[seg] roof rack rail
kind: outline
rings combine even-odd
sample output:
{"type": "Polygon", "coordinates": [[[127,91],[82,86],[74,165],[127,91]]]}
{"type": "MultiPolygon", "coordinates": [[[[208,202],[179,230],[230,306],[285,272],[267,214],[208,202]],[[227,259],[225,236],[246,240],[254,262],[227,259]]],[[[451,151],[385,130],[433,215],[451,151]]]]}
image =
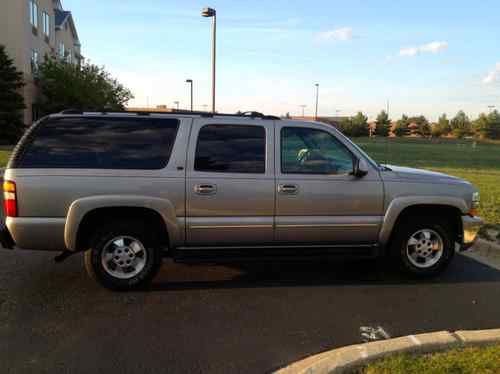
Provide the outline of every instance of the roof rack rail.
{"type": "Polygon", "coordinates": [[[74,109],[65,109],[60,112],[60,114],[83,114],[83,111],[82,110],[74,109]]]}
{"type": "Polygon", "coordinates": [[[139,116],[148,116],[151,114],[162,114],[167,115],[171,114],[192,115],[198,115],[202,117],[212,117],[216,116],[233,117],[243,117],[258,118],[266,120],[280,120],[280,117],[269,115],[265,115],[259,112],[253,111],[242,112],[234,113],[216,113],[200,111],[178,110],[173,110],[172,112],[158,111],[153,110],[149,111],[137,111],[115,110],[110,109],[92,110],[86,111],[75,109],[67,109],[60,112],[60,114],[82,114],[86,112],[100,113],[104,115],[112,113],[121,114],[135,114],[139,116]]]}

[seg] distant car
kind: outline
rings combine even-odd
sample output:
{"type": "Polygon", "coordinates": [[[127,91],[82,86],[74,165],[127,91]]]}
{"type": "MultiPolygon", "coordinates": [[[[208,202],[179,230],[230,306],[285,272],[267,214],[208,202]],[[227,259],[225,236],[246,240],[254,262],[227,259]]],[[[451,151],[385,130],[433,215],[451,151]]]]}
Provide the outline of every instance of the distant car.
{"type": "Polygon", "coordinates": [[[409,273],[425,276],[439,273],[450,263],[456,248],[465,249],[473,244],[482,221],[476,216],[480,194],[470,183],[448,175],[421,170],[377,164],[357,146],[333,127],[321,123],[286,120],[260,114],[228,115],[192,113],[81,113],[70,111],[46,117],[31,127],[19,142],[6,169],[3,183],[6,227],[1,230],[0,239],[4,247],[64,251],[58,258],[83,250],[87,272],[104,286],[113,289],[126,289],[144,284],[155,276],[165,255],[180,261],[218,261],[229,260],[328,257],[364,257],[391,256],[409,273]]]}

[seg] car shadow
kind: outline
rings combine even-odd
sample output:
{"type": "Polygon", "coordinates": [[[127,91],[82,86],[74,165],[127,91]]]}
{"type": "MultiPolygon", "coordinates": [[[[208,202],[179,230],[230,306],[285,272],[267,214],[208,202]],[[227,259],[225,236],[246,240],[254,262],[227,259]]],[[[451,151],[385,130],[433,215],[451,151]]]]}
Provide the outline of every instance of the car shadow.
{"type": "Polygon", "coordinates": [[[458,254],[445,272],[435,277],[423,279],[412,277],[394,269],[394,265],[382,260],[344,261],[323,261],[291,262],[279,263],[275,262],[263,263],[212,264],[211,266],[221,266],[224,270],[210,272],[210,265],[178,265],[174,263],[166,264],[162,267],[162,273],[148,289],[150,291],[201,289],[248,288],[271,287],[337,286],[360,285],[385,285],[442,284],[492,282],[500,282],[500,271],[469,258],[458,254]],[[181,275],[169,275],[170,266],[181,266],[189,269],[183,271],[181,275]]]}

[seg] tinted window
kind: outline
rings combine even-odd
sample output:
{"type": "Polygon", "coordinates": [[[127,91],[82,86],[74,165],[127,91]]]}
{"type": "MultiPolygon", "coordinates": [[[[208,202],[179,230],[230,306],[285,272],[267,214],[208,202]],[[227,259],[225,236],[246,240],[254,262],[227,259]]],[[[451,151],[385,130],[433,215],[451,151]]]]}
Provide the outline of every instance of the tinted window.
{"type": "Polygon", "coordinates": [[[260,126],[213,125],[208,125],[201,128],[198,139],[195,161],[195,170],[209,172],[246,173],[265,173],[265,150],[266,146],[265,129],[260,126]]]}
{"type": "Polygon", "coordinates": [[[109,118],[68,117],[66,118],[50,119],[40,125],[30,137],[31,139],[17,161],[15,167],[26,168],[78,168],[101,169],[161,169],[167,165],[178,128],[178,119],[109,118]]]}
{"type": "Polygon", "coordinates": [[[314,129],[286,127],[281,130],[281,165],[283,173],[312,174],[345,174],[353,171],[353,157],[349,150],[332,135],[328,132],[314,129]]]}

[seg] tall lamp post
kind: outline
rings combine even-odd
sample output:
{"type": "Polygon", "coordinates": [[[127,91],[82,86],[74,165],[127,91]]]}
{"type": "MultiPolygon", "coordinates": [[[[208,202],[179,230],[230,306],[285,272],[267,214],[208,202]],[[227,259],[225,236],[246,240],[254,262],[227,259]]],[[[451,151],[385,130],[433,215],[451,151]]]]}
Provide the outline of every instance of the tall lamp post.
{"type": "Polygon", "coordinates": [[[216,10],[212,8],[207,7],[202,9],[201,15],[204,17],[212,17],[212,112],[215,113],[215,108],[216,74],[216,10]]]}
{"type": "Polygon", "coordinates": [[[190,84],[190,110],[193,111],[193,80],[191,79],[187,79],[186,82],[190,84]]]}
{"type": "Polygon", "coordinates": [[[317,83],[315,84],[316,88],[316,95],[315,112],[315,119],[317,122],[318,116],[318,109],[319,93],[319,84],[317,83]]]}
{"type": "Polygon", "coordinates": [[[305,112],[304,111],[307,106],[308,105],[303,105],[305,104],[299,106],[302,108],[302,118],[304,118],[305,112]]]}
{"type": "Polygon", "coordinates": [[[175,106],[176,104],[176,109],[179,110],[179,101],[174,101],[175,106]]]}

